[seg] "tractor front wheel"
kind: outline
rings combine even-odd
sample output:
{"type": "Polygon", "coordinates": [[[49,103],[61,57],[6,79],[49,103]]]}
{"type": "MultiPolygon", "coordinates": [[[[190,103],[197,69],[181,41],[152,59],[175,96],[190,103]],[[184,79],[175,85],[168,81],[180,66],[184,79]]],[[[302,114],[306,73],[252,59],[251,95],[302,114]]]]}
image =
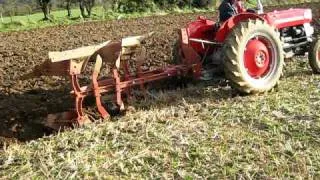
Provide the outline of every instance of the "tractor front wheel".
{"type": "Polygon", "coordinates": [[[226,78],[231,81],[231,86],[241,92],[246,93],[256,93],[268,91],[276,85],[282,73],[284,59],[282,46],[279,35],[270,25],[260,20],[248,20],[248,21],[239,23],[230,33],[225,41],[224,50],[225,54],[224,61],[224,67],[226,78]]]}
{"type": "Polygon", "coordinates": [[[309,58],[309,63],[312,69],[313,73],[318,74],[320,74],[320,37],[319,37],[314,41],[312,42],[309,53],[308,56],[309,54],[308,60],[309,58]]]}

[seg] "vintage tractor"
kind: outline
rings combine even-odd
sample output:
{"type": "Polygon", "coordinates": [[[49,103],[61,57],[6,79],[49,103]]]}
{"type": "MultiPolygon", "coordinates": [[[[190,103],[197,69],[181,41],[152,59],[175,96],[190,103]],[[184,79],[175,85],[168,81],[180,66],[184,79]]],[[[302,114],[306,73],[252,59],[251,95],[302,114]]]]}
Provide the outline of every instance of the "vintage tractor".
{"type": "Polygon", "coordinates": [[[284,59],[298,55],[304,55],[309,51],[309,59],[313,72],[320,73],[320,40],[314,36],[314,29],[311,25],[312,19],[312,13],[310,9],[293,9],[263,13],[261,3],[260,4],[258,12],[244,10],[237,15],[220,24],[200,16],[196,21],[188,24],[186,28],[179,30],[180,37],[175,45],[174,58],[175,64],[152,70],[145,70],[141,68],[145,58],[146,50],[141,43],[154,33],[144,35],[124,38],[120,41],[109,41],[95,46],[91,46],[60,52],[49,52],[49,59],[41,65],[35,67],[34,71],[24,76],[26,78],[43,75],[64,76],[70,76],[72,90],[71,94],[75,97],[74,108],[70,111],[62,113],[49,115],[45,125],[57,130],[62,126],[76,124],[81,125],[88,122],[83,109],[83,100],[89,96],[94,97],[98,112],[104,120],[111,115],[106,100],[101,97],[107,94],[115,94],[114,99],[108,99],[114,102],[118,112],[126,109],[122,98],[130,99],[133,88],[138,88],[146,95],[145,83],[176,77],[180,79],[206,79],[205,76],[221,68],[233,87],[242,93],[255,93],[268,91],[276,85],[281,75],[284,64],[284,59]],[[79,77],[84,72],[89,62],[93,63],[90,85],[80,86],[79,77]],[[109,75],[101,77],[101,69],[105,64],[109,64],[111,68],[109,75]],[[131,71],[130,64],[135,64],[135,71],[131,71]]]}
{"type": "Polygon", "coordinates": [[[184,64],[196,64],[202,62],[203,69],[214,69],[219,67],[224,69],[225,76],[229,80],[232,87],[243,93],[256,93],[268,91],[274,87],[278,82],[281,75],[284,64],[284,58],[289,58],[298,55],[305,55],[308,51],[310,64],[314,73],[320,73],[320,40],[314,36],[314,29],[311,25],[312,19],[312,14],[311,9],[292,9],[263,13],[263,7],[260,1],[258,1],[257,11],[241,9],[241,13],[232,17],[221,24],[200,16],[196,21],[188,23],[187,27],[180,30],[180,37],[175,50],[175,56],[176,62],[184,64]]]}

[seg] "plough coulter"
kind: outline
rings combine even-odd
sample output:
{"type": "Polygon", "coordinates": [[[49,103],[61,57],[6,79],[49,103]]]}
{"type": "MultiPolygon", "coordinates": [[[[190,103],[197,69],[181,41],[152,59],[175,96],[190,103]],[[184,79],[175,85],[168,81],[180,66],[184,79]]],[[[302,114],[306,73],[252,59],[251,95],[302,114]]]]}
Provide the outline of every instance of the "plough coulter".
{"type": "Polygon", "coordinates": [[[312,14],[311,9],[293,9],[264,13],[260,1],[256,10],[248,10],[238,7],[240,13],[223,22],[217,22],[201,17],[190,23],[179,31],[179,38],[174,48],[174,60],[175,64],[154,70],[144,70],[142,66],[144,62],[147,50],[141,43],[154,33],[141,36],[123,38],[121,41],[110,41],[94,46],[90,46],[62,52],[50,52],[48,61],[35,68],[31,75],[46,75],[69,76],[72,88],[72,94],[75,99],[73,111],[48,116],[47,126],[57,129],[62,126],[74,124],[82,125],[88,120],[83,110],[83,102],[85,97],[94,95],[97,109],[103,119],[110,116],[105,105],[101,99],[102,95],[114,93],[114,101],[119,111],[125,110],[123,96],[130,97],[132,88],[136,87],[146,94],[145,84],[151,82],[174,77],[191,78],[198,80],[211,78],[216,70],[222,70],[233,88],[243,93],[256,93],[268,91],[277,84],[282,73],[285,58],[309,54],[309,62],[314,73],[320,73],[320,39],[314,35],[314,27],[312,27],[312,14]],[[88,62],[94,62],[90,85],[80,86],[78,78],[87,66],[88,62]],[[101,67],[108,63],[111,68],[111,76],[99,78],[101,67]],[[132,61],[136,62],[134,72],[129,68],[132,61]]]}

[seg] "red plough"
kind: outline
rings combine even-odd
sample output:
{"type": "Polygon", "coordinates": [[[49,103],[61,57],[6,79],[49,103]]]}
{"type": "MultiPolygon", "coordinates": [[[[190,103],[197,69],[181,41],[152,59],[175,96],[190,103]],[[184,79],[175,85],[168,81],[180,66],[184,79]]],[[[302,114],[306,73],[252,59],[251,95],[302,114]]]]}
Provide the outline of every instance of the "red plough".
{"type": "Polygon", "coordinates": [[[95,46],[90,46],[62,52],[49,52],[49,60],[41,65],[36,67],[32,73],[25,76],[25,77],[45,75],[54,76],[69,76],[71,82],[72,90],[71,94],[73,95],[75,100],[74,105],[74,110],[57,114],[49,114],[45,125],[54,129],[58,129],[63,126],[69,126],[73,124],[82,125],[89,121],[83,110],[83,102],[85,97],[90,96],[94,96],[97,109],[102,118],[107,119],[110,115],[102,103],[101,96],[108,93],[114,93],[115,98],[115,102],[120,111],[126,110],[122,98],[125,93],[127,98],[131,96],[130,92],[132,87],[138,87],[146,94],[144,84],[155,81],[172,77],[183,76],[189,76],[200,77],[201,63],[199,57],[195,54],[188,56],[193,58],[188,60],[186,64],[172,65],[154,70],[147,71],[143,71],[141,67],[145,60],[146,50],[141,44],[147,37],[152,35],[153,33],[143,36],[138,36],[125,38],[118,42],[113,42],[109,41],[95,46]],[[91,84],[86,86],[80,86],[78,76],[84,71],[89,61],[94,61],[93,71],[91,77],[91,84]],[[112,64],[112,76],[99,79],[99,75],[103,64],[112,64]],[[135,58],[136,66],[136,73],[131,73],[129,69],[129,61],[131,61],[135,58]]]}
{"type": "Polygon", "coordinates": [[[63,125],[77,124],[82,125],[88,121],[83,110],[83,102],[85,97],[90,95],[95,97],[97,109],[102,117],[106,119],[110,116],[105,108],[101,99],[102,95],[114,93],[116,104],[120,111],[124,110],[123,95],[130,97],[132,87],[139,87],[142,92],[146,91],[144,86],[146,83],[173,77],[191,77],[195,79],[209,79],[205,75],[213,76],[212,69],[222,69],[231,86],[238,91],[244,93],[257,93],[269,91],[277,85],[282,74],[284,63],[284,59],[308,54],[311,68],[314,73],[320,74],[320,40],[314,33],[318,30],[312,26],[313,16],[311,9],[291,9],[264,13],[262,3],[258,1],[257,10],[250,10],[242,9],[240,13],[223,22],[217,23],[215,21],[200,17],[180,30],[180,36],[174,49],[176,65],[172,65],[155,70],[145,71],[141,67],[145,59],[146,50],[141,43],[153,33],[142,36],[131,37],[125,38],[118,42],[107,42],[100,45],[87,47],[61,52],[49,52],[49,60],[36,68],[32,75],[58,75],[70,76],[73,91],[71,93],[75,98],[75,110],[61,114],[48,116],[47,126],[57,129],[63,125]],[[81,87],[77,76],[84,72],[88,62],[95,62],[90,85],[81,87]],[[98,79],[102,65],[110,63],[112,76],[98,79]],[[129,64],[134,58],[136,62],[135,73],[130,70],[129,64]]]}

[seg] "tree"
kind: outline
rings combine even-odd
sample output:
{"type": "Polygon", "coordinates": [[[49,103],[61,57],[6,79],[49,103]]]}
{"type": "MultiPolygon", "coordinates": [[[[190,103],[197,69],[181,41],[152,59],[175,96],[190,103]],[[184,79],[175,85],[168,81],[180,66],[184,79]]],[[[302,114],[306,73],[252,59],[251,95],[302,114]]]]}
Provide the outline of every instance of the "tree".
{"type": "Polygon", "coordinates": [[[17,6],[18,2],[17,0],[13,0],[11,1],[6,1],[5,3],[6,9],[10,17],[11,21],[12,22],[13,22],[13,18],[16,14],[17,6]]]}
{"type": "Polygon", "coordinates": [[[44,20],[48,20],[49,19],[51,4],[51,0],[38,0],[38,2],[41,7],[42,11],[44,14],[44,20]]]}
{"type": "MultiPolygon", "coordinates": [[[[92,9],[95,3],[95,0],[77,0],[79,3],[81,13],[82,17],[90,17],[92,13],[92,9]],[[86,14],[87,11],[87,16],[86,14]]],[[[67,6],[66,6],[68,14],[68,17],[71,17],[71,6],[73,2],[74,4],[75,0],[66,0],[67,2],[67,6]]]]}
{"type": "Polygon", "coordinates": [[[89,17],[90,17],[92,12],[92,8],[93,8],[95,4],[95,0],[84,0],[85,2],[85,6],[89,17]]]}
{"type": "Polygon", "coordinates": [[[26,9],[28,14],[27,15],[28,20],[30,23],[30,16],[32,13],[32,6],[27,4],[25,6],[26,9]]]}
{"type": "Polygon", "coordinates": [[[117,0],[116,9],[117,11],[126,13],[137,12],[142,12],[147,10],[151,10],[152,9],[155,2],[152,0],[117,0]]]}
{"type": "Polygon", "coordinates": [[[84,17],[90,17],[92,12],[92,9],[95,3],[95,0],[79,0],[80,6],[81,15],[84,17]],[[85,12],[86,10],[88,15],[85,14],[85,12]]]}
{"type": "Polygon", "coordinates": [[[0,17],[2,24],[4,22],[3,17],[4,8],[2,6],[4,5],[0,4],[0,17]]]}
{"type": "Polygon", "coordinates": [[[201,8],[208,8],[208,7],[213,5],[213,0],[193,0],[192,4],[194,7],[201,8]]]}
{"type": "Polygon", "coordinates": [[[67,6],[66,6],[68,14],[66,15],[69,17],[71,17],[71,6],[72,0],[67,0],[67,6]]]}

